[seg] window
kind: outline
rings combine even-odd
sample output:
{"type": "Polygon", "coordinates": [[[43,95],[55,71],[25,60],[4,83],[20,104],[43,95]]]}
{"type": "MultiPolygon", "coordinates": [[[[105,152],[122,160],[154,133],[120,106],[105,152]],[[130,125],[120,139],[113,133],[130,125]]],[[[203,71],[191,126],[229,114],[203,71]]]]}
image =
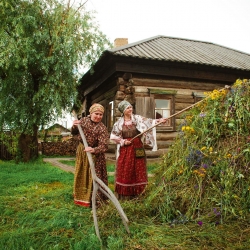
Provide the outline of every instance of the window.
{"type": "Polygon", "coordinates": [[[170,109],[170,104],[171,106],[170,100],[160,99],[155,99],[155,117],[156,119],[169,117],[171,112],[170,109]]]}
{"type": "MultiPolygon", "coordinates": [[[[168,90],[155,90],[154,88],[153,92],[151,89],[150,94],[151,92],[150,97],[151,95],[154,99],[155,105],[154,112],[155,110],[155,119],[163,118],[167,118],[174,114],[175,110],[174,109],[174,97],[176,93],[176,91],[168,90]]],[[[165,123],[158,126],[163,128],[161,129],[174,129],[175,120],[174,118],[171,118],[165,123]]]]}
{"type": "MultiPolygon", "coordinates": [[[[167,118],[173,114],[174,114],[174,95],[168,94],[162,93],[164,94],[152,93],[150,88],[150,96],[148,97],[136,97],[136,108],[135,113],[142,116],[149,118],[156,119],[162,118],[167,118]]],[[[160,130],[173,130],[175,122],[174,118],[170,118],[165,124],[160,124],[160,125],[156,127],[160,130]]]]}
{"type": "MultiPolygon", "coordinates": [[[[171,98],[163,97],[167,99],[155,99],[155,119],[163,118],[167,118],[167,117],[171,116],[171,98]]],[[[172,124],[171,119],[167,121],[167,123],[158,126],[171,126],[171,124],[172,124]]]]}

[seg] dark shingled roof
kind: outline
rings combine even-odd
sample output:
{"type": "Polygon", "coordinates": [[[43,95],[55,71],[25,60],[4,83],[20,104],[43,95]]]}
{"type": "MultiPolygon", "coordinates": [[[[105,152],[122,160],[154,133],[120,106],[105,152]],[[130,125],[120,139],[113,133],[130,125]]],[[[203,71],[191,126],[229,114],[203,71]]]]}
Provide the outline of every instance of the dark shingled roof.
{"type": "Polygon", "coordinates": [[[213,43],[193,40],[177,38],[162,36],[157,36],[116,48],[106,51],[114,55],[136,58],[140,58],[144,59],[166,61],[188,63],[192,64],[209,65],[219,67],[230,68],[244,70],[250,70],[250,54],[249,54],[219,45],[213,43]]]}

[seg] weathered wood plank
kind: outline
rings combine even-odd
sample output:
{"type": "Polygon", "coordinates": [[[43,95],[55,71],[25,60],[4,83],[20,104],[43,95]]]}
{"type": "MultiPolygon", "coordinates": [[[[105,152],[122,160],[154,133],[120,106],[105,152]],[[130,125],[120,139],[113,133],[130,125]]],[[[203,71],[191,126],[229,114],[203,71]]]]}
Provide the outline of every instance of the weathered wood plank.
{"type": "Polygon", "coordinates": [[[154,104],[155,106],[154,99],[151,97],[136,97],[136,108],[135,113],[148,118],[153,118],[154,120],[154,104]]]}
{"type": "Polygon", "coordinates": [[[159,133],[157,131],[156,137],[157,141],[166,141],[170,140],[170,141],[174,140],[174,139],[177,135],[179,133],[175,132],[171,132],[159,133]]]}
{"type": "Polygon", "coordinates": [[[147,92],[149,87],[150,88],[164,88],[180,91],[181,89],[186,90],[190,89],[188,90],[192,91],[190,93],[195,90],[208,91],[210,90],[223,88],[226,85],[222,84],[218,83],[219,84],[205,82],[201,81],[202,82],[187,81],[167,80],[146,79],[146,78],[140,79],[142,78],[133,78],[134,84],[136,91],[140,92],[142,87],[143,91],[143,92],[147,92]]]}
{"type": "Polygon", "coordinates": [[[175,104],[180,103],[185,103],[190,104],[190,105],[194,103],[194,98],[193,97],[191,98],[188,96],[187,95],[185,99],[185,97],[181,98],[175,98],[175,104]]]}

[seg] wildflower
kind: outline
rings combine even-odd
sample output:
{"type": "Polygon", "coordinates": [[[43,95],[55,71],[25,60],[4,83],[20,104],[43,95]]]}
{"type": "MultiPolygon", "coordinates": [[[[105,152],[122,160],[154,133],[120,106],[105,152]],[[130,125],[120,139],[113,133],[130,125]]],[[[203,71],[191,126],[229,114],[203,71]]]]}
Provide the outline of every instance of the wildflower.
{"type": "Polygon", "coordinates": [[[206,115],[206,113],[202,112],[199,114],[199,117],[205,117],[206,115]]]}
{"type": "Polygon", "coordinates": [[[182,174],[184,170],[183,171],[183,166],[181,166],[179,172],[178,170],[177,174],[180,175],[182,174]]]}
{"type": "Polygon", "coordinates": [[[184,131],[185,131],[186,127],[187,126],[182,126],[181,130],[184,131]]]}
{"type": "Polygon", "coordinates": [[[203,168],[206,169],[209,167],[207,164],[203,164],[203,168]]]}
{"type": "Polygon", "coordinates": [[[184,131],[193,133],[194,131],[194,129],[192,127],[188,126],[183,126],[181,130],[184,132],[184,131]]]}
{"type": "Polygon", "coordinates": [[[201,163],[203,157],[203,153],[199,150],[196,150],[192,149],[189,151],[191,151],[187,157],[186,159],[188,163],[192,164],[193,166],[195,165],[199,166],[201,163]]]}
{"type": "Polygon", "coordinates": [[[188,115],[184,118],[188,121],[192,121],[193,116],[189,115],[188,115]]]}
{"type": "Polygon", "coordinates": [[[243,82],[241,81],[243,80],[237,79],[235,83],[234,84],[235,87],[242,85],[243,82]]]}
{"type": "Polygon", "coordinates": [[[216,216],[219,216],[221,213],[219,210],[218,211],[216,207],[215,209],[214,207],[213,212],[216,216]]]}
{"type": "Polygon", "coordinates": [[[202,151],[204,150],[208,147],[204,146],[201,148],[201,152],[202,151]]]}
{"type": "Polygon", "coordinates": [[[203,223],[202,221],[198,221],[197,223],[200,227],[201,225],[202,227],[203,223]]]}
{"type": "Polygon", "coordinates": [[[244,178],[244,175],[243,174],[239,174],[238,177],[239,179],[244,178]]]}
{"type": "Polygon", "coordinates": [[[204,167],[200,167],[198,170],[195,170],[192,172],[196,174],[200,177],[205,177],[206,173],[206,169],[204,167]]]}
{"type": "Polygon", "coordinates": [[[215,100],[225,96],[227,93],[227,91],[223,89],[224,90],[214,90],[211,92],[206,92],[204,93],[205,95],[213,100],[215,100]]]}

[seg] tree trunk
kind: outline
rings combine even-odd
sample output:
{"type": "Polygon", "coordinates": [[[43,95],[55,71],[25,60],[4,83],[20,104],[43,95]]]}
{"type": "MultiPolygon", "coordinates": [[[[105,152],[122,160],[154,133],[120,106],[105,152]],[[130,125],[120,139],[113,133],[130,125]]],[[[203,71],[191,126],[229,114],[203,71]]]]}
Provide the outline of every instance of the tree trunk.
{"type": "Polygon", "coordinates": [[[38,130],[37,126],[34,126],[33,133],[33,135],[31,135],[23,133],[20,136],[18,142],[18,146],[20,154],[20,160],[24,162],[27,162],[31,160],[32,159],[36,159],[38,156],[38,138],[37,134],[38,130]]]}

